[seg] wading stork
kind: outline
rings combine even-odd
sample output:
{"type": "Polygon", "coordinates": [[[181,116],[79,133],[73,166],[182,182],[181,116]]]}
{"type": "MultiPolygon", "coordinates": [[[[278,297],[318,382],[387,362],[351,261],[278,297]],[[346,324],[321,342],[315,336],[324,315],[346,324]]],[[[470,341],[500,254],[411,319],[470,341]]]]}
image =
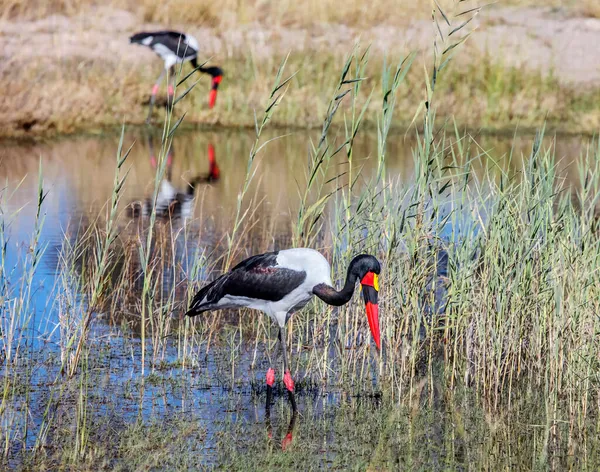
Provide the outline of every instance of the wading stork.
{"type": "MultiPolygon", "coordinates": [[[[164,60],[164,67],[155,84],[152,89],[147,120],[148,123],[151,118],[153,106],[161,83],[167,71],[170,71],[171,77],[174,77],[174,65],[190,61],[192,66],[200,72],[211,75],[212,79],[212,85],[208,102],[209,108],[213,108],[216,101],[217,93],[218,88],[223,76],[223,72],[220,68],[215,66],[209,67],[198,66],[197,61],[197,57],[199,46],[197,39],[190,35],[174,31],[158,31],[154,32],[143,32],[137,33],[130,37],[130,42],[140,44],[149,47],[159,56],[164,60]]],[[[169,83],[168,90],[169,104],[173,101],[174,88],[169,83]]]]}
{"type": "MultiPolygon", "coordinates": [[[[331,268],[324,256],[315,250],[306,248],[296,248],[267,253],[253,256],[241,262],[230,271],[204,287],[196,294],[186,315],[195,316],[205,311],[246,307],[263,311],[279,325],[279,345],[283,354],[284,372],[283,381],[289,393],[289,398],[294,414],[297,410],[294,394],[294,381],[290,373],[284,331],[285,325],[293,313],[304,307],[314,294],[329,305],[340,306],[349,302],[354,292],[357,280],[361,283],[368,321],[375,344],[380,350],[380,334],[378,314],[378,293],[379,289],[378,276],[381,270],[380,264],[376,258],[370,255],[359,255],[353,258],[348,268],[344,287],[339,291],[334,288],[330,276],[331,268]]],[[[267,392],[267,412],[269,411],[273,385],[275,381],[275,371],[271,366],[266,374],[267,392]]]]}

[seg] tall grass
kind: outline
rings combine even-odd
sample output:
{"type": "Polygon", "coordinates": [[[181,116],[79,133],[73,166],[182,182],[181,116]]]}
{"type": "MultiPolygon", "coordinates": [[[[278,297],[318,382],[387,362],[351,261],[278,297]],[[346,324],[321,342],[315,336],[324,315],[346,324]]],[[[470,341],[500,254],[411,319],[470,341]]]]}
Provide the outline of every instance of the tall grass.
{"type": "MultiPolygon", "coordinates": [[[[7,253],[10,237],[10,226],[19,213],[3,215],[0,231],[2,266],[0,272],[2,291],[2,301],[0,332],[1,336],[1,352],[4,374],[2,380],[2,401],[0,405],[0,412],[2,428],[3,456],[7,456],[15,439],[27,436],[29,427],[27,404],[30,396],[29,382],[33,374],[32,352],[28,347],[32,340],[32,334],[36,329],[36,307],[33,302],[34,292],[38,288],[34,283],[34,275],[39,268],[46,246],[42,241],[42,233],[45,220],[45,215],[42,206],[47,194],[44,190],[41,161],[40,160],[38,185],[33,227],[27,250],[16,262],[16,266],[9,265],[7,253]],[[14,398],[18,393],[27,400],[24,402],[15,402],[14,398]]],[[[2,193],[2,199],[6,202],[10,197],[6,188],[2,193]]]]}
{"type": "MultiPolygon", "coordinates": [[[[545,119],[549,129],[565,132],[594,134],[597,119],[598,91],[562,83],[555,77],[532,71],[524,67],[513,67],[503,63],[501,58],[479,53],[472,47],[469,51],[469,63],[452,62],[448,65],[444,80],[438,84],[438,93],[445,98],[438,103],[437,115],[440,119],[455,120],[461,128],[508,131],[517,127],[531,131],[545,119]]],[[[77,61],[64,60],[65,67],[74,72],[69,74],[54,64],[37,62],[24,64],[17,72],[23,81],[5,101],[5,107],[10,113],[1,132],[5,136],[28,136],[34,134],[70,133],[120,127],[123,122],[115,117],[122,117],[129,124],[143,125],[147,113],[148,87],[155,79],[157,63],[152,61],[143,67],[134,66],[130,69],[118,63],[91,64],[84,69],[77,69],[77,61]],[[28,86],[41,73],[53,95],[35,100],[39,91],[28,86]],[[77,94],[66,95],[61,90],[78,90],[77,94]],[[120,90],[115,96],[114,87],[120,90]]],[[[271,58],[253,57],[253,51],[243,48],[232,52],[232,57],[214,58],[227,74],[220,88],[217,110],[206,110],[206,92],[209,86],[207,77],[202,77],[198,85],[176,109],[176,120],[186,111],[185,126],[197,125],[254,128],[254,111],[263,109],[264,83],[270,83],[284,57],[277,54],[271,58]]],[[[330,99],[331,77],[338,76],[345,63],[344,55],[329,51],[290,54],[286,67],[297,72],[291,85],[270,126],[296,128],[321,129],[330,99]]],[[[405,113],[398,113],[390,126],[402,131],[409,126],[423,97],[422,62],[417,59],[416,66],[408,71],[405,81],[408,85],[396,100],[405,113]]],[[[386,65],[384,55],[372,51],[369,55],[369,73],[364,83],[370,89],[381,90],[384,85],[381,73],[386,65]]],[[[371,100],[363,118],[363,125],[376,129],[381,102],[371,100]]],[[[9,85],[8,75],[0,83],[9,85]]]]}
{"type": "MultiPolygon", "coordinates": [[[[470,135],[435,121],[442,102],[447,60],[458,45],[449,33],[464,21],[439,10],[435,13],[436,53],[414,116],[414,170],[409,185],[386,172],[387,140],[395,112],[407,113],[400,99],[413,59],[411,55],[383,68],[380,88],[370,88],[365,79],[371,67],[368,51],[355,47],[332,84],[318,142],[309,143],[305,177],[298,176],[299,206],[291,211],[289,237],[294,246],[311,246],[323,252],[332,263],[333,280],[340,285],[351,257],[366,251],[382,261],[380,304],[383,351],[377,355],[370,342],[363,304],[357,296],[347,305],[334,310],[318,301],[291,319],[288,333],[299,391],[320,388],[353,396],[382,398],[392,412],[382,426],[378,455],[388,447],[396,423],[405,425],[394,406],[404,407],[424,392],[430,406],[440,403],[439,388],[450,400],[462,389],[469,389],[481,410],[500,421],[535,391],[544,413],[543,432],[535,436],[536,463],[546,467],[568,448],[560,438],[561,424],[568,424],[568,440],[586,433],[599,419],[595,406],[600,402],[599,358],[600,244],[596,209],[600,200],[600,146],[591,146],[579,161],[580,185],[568,189],[558,173],[553,147],[542,147],[543,127],[522,167],[512,172],[514,155],[488,166],[490,157],[470,135]],[[354,143],[363,131],[365,112],[377,102],[378,143],[370,158],[378,161],[377,171],[372,176],[351,170],[358,159],[354,143]],[[334,125],[339,113],[343,126],[334,125]]],[[[261,240],[252,240],[251,230],[262,222],[248,184],[255,178],[259,152],[269,147],[260,137],[294,80],[285,79],[280,65],[261,120],[255,119],[256,139],[247,160],[247,175],[240,192],[231,230],[211,246],[204,243],[201,227],[192,219],[159,216],[155,208],[173,134],[182,120],[172,123],[172,114],[165,120],[149,216],[127,221],[121,200],[127,152],[118,149],[113,192],[105,213],[66,232],[58,260],[61,270],[55,289],[59,354],[57,358],[24,341],[33,312],[30,301],[42,251],[43,204],[45,195],[40,177],[34,233],[15,283],[2,251],[2,286],[3,398],[0,410],[5,461],[27,458],[40,467],[92,465],[98,457],[132,454],[132,442],[148,443],[143,427],[148,405],[166,401],[168,388],[178,391],[179,383],[200,388],[217,385],[230,393],[260,371],[260,361],[276,343],[266,317],[254,313],[208,315],[195,321],[177,321],[197,287],[219,275],[251,251],[274,249],[277,237],[266,225],[261,240]],[[132,428],[124,418],[111,418],[95,400],[114,385],[121,396],[111,407],[136,405],[141,419],[132,428]],[[118,369],[133,373],[131,382],[116,381],[109,370],[98,387],[96,370],[104,373],[113,356],[119,357],[118,369]],[[30,374],[42,366],[54,383],[33,389],[30,374]],[[116,423],[124,442],[102,432],[103,418],[110,432],[116,423]],[[162,370],[170,373],[164,385],[155,386],[162,370]],[[104,316],[111,329],[93,321],[104,316]],[[52,453],[53,442],[63,449],[52,453]]],[[[0,243],[8,239],[3,219],[0,243]]]]}

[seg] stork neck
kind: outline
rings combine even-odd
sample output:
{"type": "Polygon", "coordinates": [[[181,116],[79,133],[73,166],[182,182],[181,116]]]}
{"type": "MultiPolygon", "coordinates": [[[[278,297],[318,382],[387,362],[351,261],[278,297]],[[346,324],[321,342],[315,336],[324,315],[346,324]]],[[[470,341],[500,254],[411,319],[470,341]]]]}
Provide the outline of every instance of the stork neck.
{"type": "Polygon", "coordinates": [[[186,193],[187,195],[192,197],[195,195],[196,187],[201,183],[207,180],[201,176],[193,179],[189,182],[187,188],[186,193]]]}
{"type": "Polygon", "coordinates": [[[357,277],[348,270],[346,280],[343,289],[338,292],[335,288],[325,284],[320,284],[314,287],[313,293],[329,305],[338,306],[344,305],[350,301],[354,292],[357,277]]]}

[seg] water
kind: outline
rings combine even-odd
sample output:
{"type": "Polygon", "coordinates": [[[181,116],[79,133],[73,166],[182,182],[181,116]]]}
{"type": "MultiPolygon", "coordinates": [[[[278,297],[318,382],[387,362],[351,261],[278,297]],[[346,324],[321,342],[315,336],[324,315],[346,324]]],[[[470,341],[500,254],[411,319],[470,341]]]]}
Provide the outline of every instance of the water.
{"type": "MultiPolygon", "coordinates": [[[[289,416],[282,391],[273,410],[274,442],[266,442],[262,380],[267,365],[265,347],[251,343],[233,324],[225,328],[225,338],[242,346],[234,349],[221,345],[211,350],[199,345],[193,364],[181,366],[177,338],[164,346],[163,365],[142,376],[139,366],[141,342],[136,314],[116,321],[102,312],[93,327],[94,357],[86,360],[90,367],[87,391],[92,405],[91,440],[106,445],[108,457],[121,457],[113,465],[128,461],[142,468],[152,459],[131,453],[123,458],[123,441],[151,441],[153,424],[185,450],[178,456],[184,463],[166,462],[173,467],[228,465],[233,468],[292,467],[287,456],[263,456],[265,444],[277,445],[288,429],[289,416]],[[230,353],[237,353],[236,372],[231,372],[230,353]],[[148,428],[140,431],[131,426],[140,421],[148,428]],[[184,440],[178,438],[183,430],[189,433],[184,440]],[[118,431],[112,438],[106,431],[118,431]]],[[[485,467],[486,450],[494,451],[507,467],[525,463],[533,449],[536,455],[531,464],[542,463],[548,438],[536,429],[536,422],[544,422],[544,405],[532,395],[513,413],[515,418],[527,416],[527,425],[517,429],[496,418],[493,426],[468,392],[442,395],[443,385],[416,399],[416,405],[427,405],[417,414],[411,404],[401,408],[372,398],[356,398],[341,390],[310,386],[307,382],[298,402],[303,415],[295,429],[296,459],[307,468],[363,466],[380,463],[405,468],[467,468],[474,456],[485,467]],[[514,463],[498,441],[515,441],[518,461],[514,463]],[[528,437],[534,441],[531,450],[518,445],[528,437]],[[351,431],[346,441],[340,441],[348,427],[351,431]]],[[[16,434],[12,447],[14,458],[34,447],[46,415],[45,407],[55,379],[61,378],[55,360],[60,354],[58,320],[61,305],[56,304],[60,249],[66,237],[86,228],[98,214],[105,215],[113,184],[118,135],[67,137],[45,142],[6,142],[0,145],[0,175],[5,179],[2,213],[9,237],[5,267],[13,271],[8,279],[16,281],[34,230],[39,167],[43,169],[45,222],[39,244],[46,249],[32,285],[35,318],[26,337],[31,354],[22,382],[30,384],[31,408],[20,400],[6,417],[13,428],[29,421],[27,438],[16,434]]],[[[196,131],[177,134],[169,158],[166,182],[161,184],[161,195],[171,195],[167,202],[159,202],[160,212],[174,216],[165,227],[175,245],[182,244],[176,258],[185,265],[200,247],[213,255],[230,229],[236,212],[238,194],[246,176],[247,160],[254,138],[252,131],[196,131]],[[194,221],[183,245],[183,220],[194,221]],[[189,181],[198,181],[192,193],[189,181]]],[[[272,132],[265,139],[283,136],[269,144],[256,163],[257,172],[247,199],[256,222],[245,236],[248,253],[290,246],[290,228],[298,203],[298,188],[303,185],[310,140],[318,139],[317,132],[272,132]]],[[[136,141],[125,166],[129,171],[120,208],[121,235],[124,239],[138,225],[154,186],[155,162],[159,138],[139,129],[125,134],[125,147],[136,141]]],[[[531,147],[533,137],[482,137],[469,144],[474,152],[487,152],[483,166],[496,173],[500,167],[518,172],[531,147]],[[511,165],[505,163],[512,152],[511,165]]],[[[358,182],[369,179],[376,169],[377,140],[375,133],[366,133],[355,143],[352,169],[341,152],[330,172],[343,186],[358,175],[358,182]]],[[[400,133],[389,138],[386,176],[409,184],[413,175],[412,139],[400,133]]],[[[574,166],[586,144],[584,139],[559,137],[555,143],[560,173],[574,187],[579,183],[574,166]]],[[[66,387],[64,399],[52,414],[56,425],[52,440],[61,445],[70,435],[61,436],[61,429],[72,430],[77,419],[78,390],[66,387]]],[[[569,465],[570,457],[559,463],[569,465]]]]}
{"type": "MultiPolygon", "coordinates": [[[[23,241],[31,231],[34,218],[39,166],[41,161],[44,179],[44,190],[50,193],[44,209],[48,217],[44,238],[48,242],[60,241],[64,229],[82,216],[95,214],[109,202],[113,186],[115,159],[119,135],[67,137],[45,142],[4,142],[0,147],[0,175],[6,183],[4,194],[11,194],[4,216],[22,208],[12,225],[13,238],[23,241]]],[[[180,192],[187,191],[187,184],[196,177],[206,177],[209,173],[209,148],[213,148],[220,173],[218,181],[198,185],[194,213],[188,216],[202,219],[204,225],[216,234],[226,232],[236,206],[237,196],[246,176],[247,160],[254,137],[252,131],[224,131],[220,132],[190,132],[176,135],[171,155],[170,182],[180,192]]],[[[310,141],[318,138],[318,132],[287,131],[272,131],[265,134],[264,140],[283,136],[271,142],[259,156],[257,164],[257,175],[250,195],[264,220],[285,232],[298,201],[297,187],[303,185],[310,141]]],[[[125,133],[125,147],[136,142],[125,167],[130,169],[124,193],[124,202],[139,201],[149,197],[153,191],[155,170],[152,164],[152,156],[158,154],[160,135],[148,136],[143,130],[125,133]]],[[[488,154],[484,160],[493,173],[496,166],[506,167],[507,155],[513,154],[511,167],[517,171],[522,164],[522,158],[531,152],[532,136],[516,137],[474,136],[474,142],[462,144],[471,146],[472,154],[488,154]]],[[[386,167],[388,177],[397,177],[403,182],[410,182],[413,175],[412,134],[395,134],[389,137],[386,167]]],[[[558,137],[556,141],[556,156],[560,171],[570,183],[576,184],[578,178],[574,165],[588,142],[580,137],[558,137]]],[[[353,172],[366,180],[376,168],[377,141],[375,133],[365,133],[355,142],[353,172]]],[[[346,184],[349,168],[341,152],[331,175],[346,173],[346,184]]],[[[553,138],[545,138],[549,146],[553,138]]]]}
{"type": "MultiPolygon", "coordinates": [[[[76,234],[89,225],[100,215],[106,216],[114,181],[115,163],[119,134],[62,138],[45,142],[5,142],[0,147],[0,175],[6,183],[3,193],[4,221],[10,228],[10,236],[7,267],[16,267],[30,241],[34,226],[40,164],[47,196],[43,208],[46,217],[40,244],[47,248],[42,265],[35,274],[39,285],[33,303],[42,312],[51,293],[65,234],[76,234]]],[[[158,206],[163,215],[170,211],[185,218],[173,218],[170,228],[180,246],[183,238],[179,230],[184,219],[194,220],[194,237],[199,245],[209,251],[222,244],[224,236],[231,231],[237,205],[237,197],[246,177],[248,156],[255,138],[252,131],[183,132],[176,136],[170,153],[166,179],[162,183],[158,206]],[[216,164],[219,180],[209,180],[212,155],[216,164]],[[191,200],[189,182],[199,179],[191,200]],[[173,197],[179,192],[179,200],[173,197]]],[[[256,161],[257,173],[245,200],[255,221],[245,238],[247,255],[266,250],[291,247],[290,233],[299,199],[299,189],[304,185],[310,142],[318,140],[318,132],[293,131],[289,133],[284,130],[265,133],[264,140],[274,139],[256,161]],[[264,246],[265,233],[273,238],[268,247],[264,246]]],[[[120,207],[123,234],[134,227],[139,218],[133,217],[147,209],[153,193],[156,164],[160,150],[160,133],[149,134],[146,129],[126,132],[124,148],[135,143],[124,167],[129,171],[120,207]]],[[[518,172],[531,151],[533,136],[512,137],[474,136],[472,141],[461,145],[471,147],[471,155],[484,155],[483,161],[490,172],[498,174],[500,167],[518,172]]],[[[376,169],[377,139],[375,133],[363,133],[354,145],[352,170],[341,152],[329,172],[330,178],[340,174],[339,187],[347,186],[350,178],[366,182],[376,169]]],[[[400,133],[389,137],[386,167],[387,177],[409,184],[413,176],[413,150],[415,143],[409,134],[400,133]]],[[[555,141],[558,170],[573,187],[579,184],[575,164],[587,143],[579,137],[548,137],[545,144],[550,145],[555,141]]],[[[177,254],[184,263],[197,254],[182,254],[177,254]]],[[[479,162],[474,162],[476,173],[485,171],[479,162]]],[[[47,317],[39,320],[42,326],[47,317]]],[[[342,135],[335,142],[343,142],[342,135]]]]}

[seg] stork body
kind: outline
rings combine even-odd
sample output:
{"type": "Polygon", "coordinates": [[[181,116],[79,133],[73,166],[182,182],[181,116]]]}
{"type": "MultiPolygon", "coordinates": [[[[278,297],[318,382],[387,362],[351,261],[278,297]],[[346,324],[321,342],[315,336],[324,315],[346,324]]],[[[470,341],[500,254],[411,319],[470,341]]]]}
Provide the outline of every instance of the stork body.
{"type": "MultiPolygon", "coordinates": [[[[152,90],[147,121],[150,120],[157,93],[167,71],[171,70],[171,76],[174,77],[174,65],[190,61],[191,65],[200,72],[211,75],[212,79],[212,85],[209,97],[209,109],[215,105],[218,87],[222,79],[223,71],[218,67],[208,67],[198,66],[197,61],[197,57],[199,49],[199,44],[196,38],[191,35],[173,31],[159,31],[155,32],[143,32],[137,33],[130,37],[130,42],[140,44],[148,47],[164,60],[164,67],[155,84],[152,90]]],[[[169,103],[172,103],[174,91],[173,85],[168,84],[169,103]]]]}
{"type": "MultiPolygon", "coordinates": [[[[361,282],[363,289],[362,293],[365,302],[370,329],[378,349],[380,345],[379,327],[377,301],[378,297],[378,278],[381,268],[376,258],[369,255],[357,255],[349,265],[344,286],[340,291],[334,289],[331,278],[331,268],[325,257],[315,250],[304,248],[284,250],[253,256],[241,262],[230,271],[201,289],[194,298],[187,313],[188,316],[194,316],[206,311],[247,307],[263,311],[279,325],[279,338],[284,364],[284,382],[289,394],[290,402],[295,413],[294,383],[289,370],[287,351],[285,344],[284,328],[291,315],[305,306],[315,295],[330,305],[341,306],[350,301],[357,281],[361,282]]],[[[271,367],[267,373],[267,412],[268,412],[276,372],[271,367]]]]}
{"type": "Polygon", "coordinates": [[[210,310],[246,307],[262,311],[268,315],[282,327],[293,313],[302,308],[309,302],[313,295],[312,291],[314,287],[320,284],[332,285],[329,264],[321,254],[311,249],[293,249],[253,256],[243,261],[226,274],[201,290],[195,297],[190,309],[195,314],[210,310]]]}

